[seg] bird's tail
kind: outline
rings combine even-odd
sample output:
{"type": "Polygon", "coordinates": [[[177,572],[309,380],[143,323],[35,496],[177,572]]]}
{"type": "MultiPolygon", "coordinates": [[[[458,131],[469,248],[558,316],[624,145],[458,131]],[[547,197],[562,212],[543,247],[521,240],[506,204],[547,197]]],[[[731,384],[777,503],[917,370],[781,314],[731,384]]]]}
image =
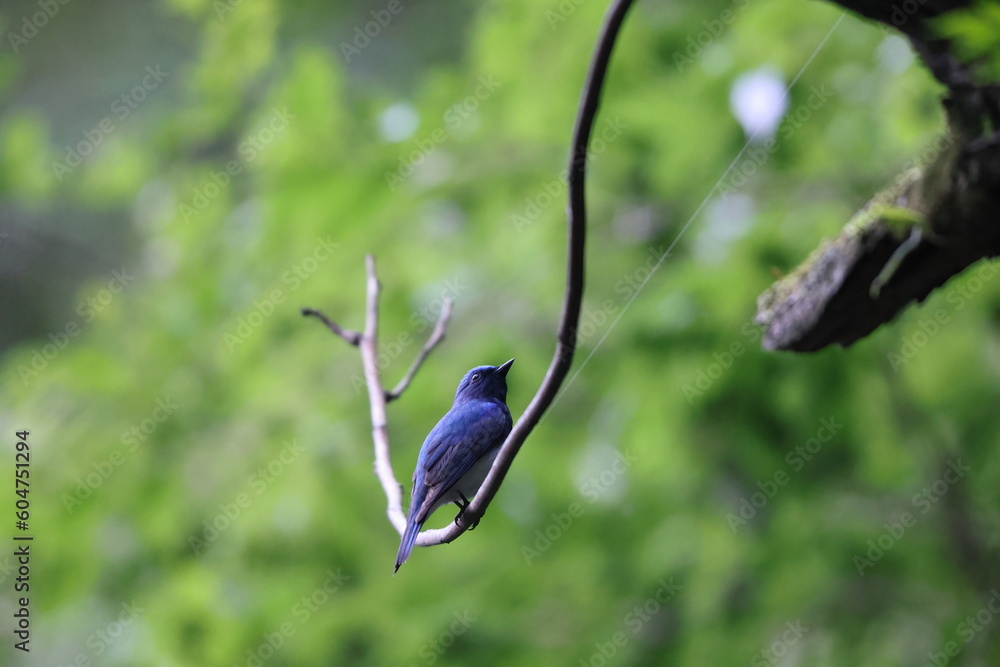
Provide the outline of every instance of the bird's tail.
{"type": "Polygon", "coordinates": [[[405,530],[403,534],[397,555],[394,572],[397,572],[400,567],[408,558],[412,550],[418,535],[422,527],[422,522],[417,522],[413,516],[408,518],[405,530]]]}
{"type": "Polygon", "coordinates": [[[419,533],[427,516],[420,517],[420,511],[423,506],[427,492],[427,488],[424,484],[424,475],[418,463],[418,469],[414,476],[409,509],[407,515],[406,526],[402,536],[395,564],[394,575],[408,558],[413,548],[419,533]]]}

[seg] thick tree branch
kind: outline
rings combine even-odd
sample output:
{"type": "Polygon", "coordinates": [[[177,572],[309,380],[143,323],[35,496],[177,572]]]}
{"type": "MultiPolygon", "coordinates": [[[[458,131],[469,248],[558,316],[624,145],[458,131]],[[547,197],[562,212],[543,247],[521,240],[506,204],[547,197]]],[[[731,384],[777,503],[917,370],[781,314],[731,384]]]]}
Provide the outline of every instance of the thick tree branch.
{"type": "Polygon", "coordinates": [[[956,57],[948,40],[937,38],[932,22],[946,12],[965,9],[969,0],[932,0],[907,6],[884,0],[833,0],[842,5],[904,32],[929,70],[950,91],[944,102],[949,128],[918,165],[904,173],[868,203],[835,240],[824,242],[802,265],[759,297],[757,322],[765,327],[764,348],[808,352],[834,344],[848,346],[890,320],[912,303],[923,301],[931,292],[980,259],[1000,255],[1000,232],[995,213],[1000,205],[1000,85],[977,84],[968,66],[956,57]]]}
{"type": "MultiPolygon", "coordinates": [[[[496,494],[521,446],[552,402],[567,375],[573,360],[584,286],[586,222],[585,184],[587,151],[612,50],[632,0],[615,0],[606,14],[581,97],[573,135],[568,174],[569,186],[567,279],[554,356],[539,389],[502,446],[487,478],[471,503],[454,522],[443,528],[422,531],[416,542],[417,546],[430,546],[450,542],[477,523],[496,494]]],[[[386,403],[398,397],[407,387],[426,357],[444,336],[451,304],[447,302],[433,333],[402,380],[392,392],[386,392],[381,383],[377,362],[377,333],[379,285],[375,272],[374,261],[370,255],[367,259],[368,279],[366,325],[364,331],[357,340],[316,310],[304,309],[302,314],[318,317],[337,335],[360,348],[369,395],[376,459],[376,473],[387,495],[389,519],[400,533],[404,531],[405,520],[401,505],[401,489],[392,471],[386,427],[386,403]]]]}

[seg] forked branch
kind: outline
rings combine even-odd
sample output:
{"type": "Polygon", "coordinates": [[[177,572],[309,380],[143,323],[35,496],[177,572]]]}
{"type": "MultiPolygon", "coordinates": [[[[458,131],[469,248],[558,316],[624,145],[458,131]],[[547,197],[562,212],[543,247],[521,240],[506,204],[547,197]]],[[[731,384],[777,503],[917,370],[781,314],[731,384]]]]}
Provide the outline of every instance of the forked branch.
{"type": "Polygon", "coordinates": [[[362,358],[366,385],[368,389],[375,456],[375,471],[387,497],[387,514],[390,521],[401,534],[405,526],[405,520],[401,500],[401,487],[394,474],[391,462],[387,430],[386,403],[401,396],[429,354],[443,339],[451,310],[451,301],[446,299],[433,333],[418,354],[406,375],[392,392],[387,392],[382,385],[378,363],[378,308],[381,287],[377,277],[374,258],[369,254],[366,258],[367,288],[365,328],[362,333],[345,330],[321,312],[317,310],[305,308],[301,311],[304,316],[313,316],[321,321],[334,333],[349,343],[358,347],[362,358]]]}

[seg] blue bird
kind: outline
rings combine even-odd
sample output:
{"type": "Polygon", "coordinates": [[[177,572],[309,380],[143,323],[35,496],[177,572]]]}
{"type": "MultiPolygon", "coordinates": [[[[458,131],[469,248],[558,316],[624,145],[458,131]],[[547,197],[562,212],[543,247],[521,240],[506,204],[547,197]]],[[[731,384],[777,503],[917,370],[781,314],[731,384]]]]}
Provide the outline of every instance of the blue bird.
{"type": "Polygon", "coordinates": [[[476,493],[487,475],[500,448],[512,428],[511,414],[505,402],[507,393],[506,376],[514,360],[512,359],[498,367],[481,366],[468,371],[458,385],[453,406],[431,431],[422,445],[414,473],[410,505],[405,528],[396,558],[395,571],[407,560],[424,523],[435,510],[444,505],[453,502],[460,508],[459,517],[476,493]]]}

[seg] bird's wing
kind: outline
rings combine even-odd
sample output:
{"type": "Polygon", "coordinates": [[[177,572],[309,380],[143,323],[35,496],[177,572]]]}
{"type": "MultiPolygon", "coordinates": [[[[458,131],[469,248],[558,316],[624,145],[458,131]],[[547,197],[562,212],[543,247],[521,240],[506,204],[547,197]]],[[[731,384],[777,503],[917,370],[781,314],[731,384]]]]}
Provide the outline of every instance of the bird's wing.
{"type": "Polygon", "coordinates": [[[433,507],[437,500],[467,473],[476,461],[493,447],[498,446],[511,430],[511,418],[508,411],[498,403],[482,401],[474,401],[453,408],[435,427],[428,436],[421,453],[422,464],[424,472],[423,483],[429,488],[421,510],[433,507]]]}

